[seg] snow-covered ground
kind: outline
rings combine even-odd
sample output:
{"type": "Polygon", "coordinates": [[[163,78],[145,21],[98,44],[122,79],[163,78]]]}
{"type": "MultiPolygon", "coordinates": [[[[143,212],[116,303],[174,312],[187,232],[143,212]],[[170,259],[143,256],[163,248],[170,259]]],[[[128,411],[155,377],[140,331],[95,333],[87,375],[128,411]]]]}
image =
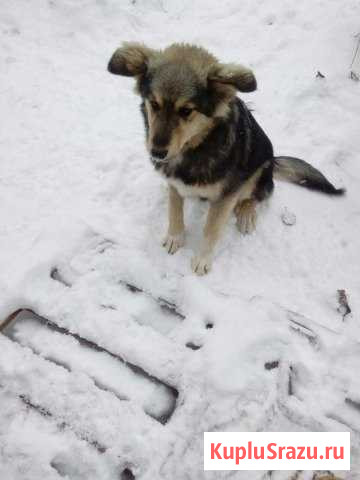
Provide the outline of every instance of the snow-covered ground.
{"type": "MultiPolygon", "coordinates": [[[[360,178],[360,84],[348,76],[360,26],[359,0],[244,1],[166,0],[2,0],[0,7],[1,62],[0,81],[0,321],[19,308],[29,308],[52,323],[25,311],[0,339],[0,478],[6,480],[61,479],[81,480],[131,478],[130,471],[140,480],[236,479],[257,480],[270,478],[266,472],[202,472],[202,440],[204,431],[343,431],[352,431],[352,470],[340,478],[360,478],[360,197],[358,193],[360,178]],[[106,72],[107,61],[122,40],[138,40],[158,48],[179,40],[201,44],[226,61],[237,61],[253,67],[260,89],[244,97],[273,141],[276,153],[302,157],[323,171],[336,185],[348,188],[346,198],[330,198],[285,184],[277,184],[273,197],[261,213],[256,233],[242,238],[231,221],[219,247],[211,274],[203,278],[193,277],[189,261],[198,242],[207,206],[195,202],[186,204],[187,245],[174,256],[167,256],[160,243],[166,228],[166,186],[153,170],[145,154],[143,128],[132,80],[113,76],[106,72]],[[337,289],[345,289],[353,313],[344,318],[338,311],[337,289]],[[293,226],[283,224],[283,214],[297,216],[293,226]]],[[[271,479],[290,479],[289,472],[274,472],[271,479]]]]}

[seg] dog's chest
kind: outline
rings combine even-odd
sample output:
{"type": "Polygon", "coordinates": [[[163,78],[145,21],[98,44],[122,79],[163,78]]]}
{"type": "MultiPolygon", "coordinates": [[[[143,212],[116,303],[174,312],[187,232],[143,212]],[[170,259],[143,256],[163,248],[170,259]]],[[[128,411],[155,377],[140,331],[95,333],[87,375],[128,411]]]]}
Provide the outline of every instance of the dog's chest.
{"type": "Polygon", "coordinates": [[[205,172],[197,171],[195,170],[193,165],[184,165],[182,156],[178,156],[168,165],[155,167],[158,172],[172,186],[176,189],[180,196],[185,197],[196,197],[212,201],[216,201],[221,196],[223,189],[223,179],[211,181],[208,168],[205,172]]]}
{"type": "Polygon", "coordinates": [[[170,185],[174,187],[178,192],[180,196],[185,197],[198,197],[212,201],[216,201],[220,197],[222,190],[222,186],[221,182],[217,182],[212,184],[204,185],[198,184],[194,184],[190,185],[186,184],[179,179],[173,178],[166,178],[166,179],[170,185]]]}

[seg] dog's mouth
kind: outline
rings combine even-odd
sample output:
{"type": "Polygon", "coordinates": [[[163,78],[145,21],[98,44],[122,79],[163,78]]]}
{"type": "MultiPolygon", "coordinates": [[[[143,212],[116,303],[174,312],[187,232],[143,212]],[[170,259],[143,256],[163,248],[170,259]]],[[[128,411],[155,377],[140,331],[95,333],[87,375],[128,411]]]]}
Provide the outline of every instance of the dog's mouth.
{"type": "Polygon", "coordinates": [[[150,155],[151,162],[152,162],[155,167],[159,167],[164,165],[168,163],[169,163],[169,158],[165,158],[163,159],[150,155]]]}

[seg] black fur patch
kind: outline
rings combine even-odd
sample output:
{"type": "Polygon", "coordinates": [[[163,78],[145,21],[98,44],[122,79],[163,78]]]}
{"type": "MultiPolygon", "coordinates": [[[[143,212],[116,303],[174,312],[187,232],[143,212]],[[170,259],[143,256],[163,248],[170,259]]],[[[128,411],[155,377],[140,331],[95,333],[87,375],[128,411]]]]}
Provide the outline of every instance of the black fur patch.
{"type": "Polygon", "coordinates": [[[269,166],[265,167],[257,183],[255,190],[253,194],[258,201],[262,201],[269,197],[273,191],[274,187],[273,176],[273,170],[274,166],[273,161],[269,162],[269,166]]]}
{"type": "Polygon", "coordinates": [[[137,87],[139,92],[142,97],[142,98],[146,98],[150,95],[151,89],[151,87],[152,77],[150,73],[147,73],[140,76],[139,77],[137,81],[137,87]]]}
{"type": "Polygon", "coordinates": [[[198,111],[206,116],[211,117],[217,105],[220,100],[216,94],[216,92],[202,86],[198,86],[196,95],[191,99],[195,104],[198,111]]]}

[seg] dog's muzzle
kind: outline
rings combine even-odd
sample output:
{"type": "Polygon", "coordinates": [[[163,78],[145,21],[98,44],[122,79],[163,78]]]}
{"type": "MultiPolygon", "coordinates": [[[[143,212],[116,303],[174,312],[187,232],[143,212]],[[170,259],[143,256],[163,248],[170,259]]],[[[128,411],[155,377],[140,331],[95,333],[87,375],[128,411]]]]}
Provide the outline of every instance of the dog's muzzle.
{"type": "Polygon", "coordinates": [[[168,163],[168,162],[167,158],[166,160],[159,159],[151,155],[150,157],[151,161],[155,168],[159,168],[163,166],[168,163]]]}

